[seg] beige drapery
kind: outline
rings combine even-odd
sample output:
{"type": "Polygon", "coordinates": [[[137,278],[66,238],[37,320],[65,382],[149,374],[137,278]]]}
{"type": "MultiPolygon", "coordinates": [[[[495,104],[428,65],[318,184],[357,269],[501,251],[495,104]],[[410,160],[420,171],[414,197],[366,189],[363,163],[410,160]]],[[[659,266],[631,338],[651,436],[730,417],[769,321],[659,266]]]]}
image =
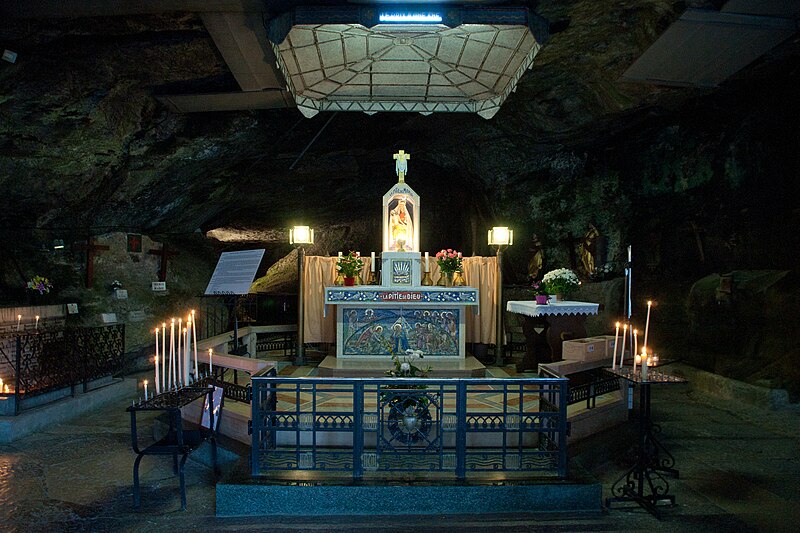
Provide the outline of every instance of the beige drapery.
{"type": "MultiPolygon", "coordinates": [[[[336,269],[337,257],[306,256],[304,272],[305,294],[305,322],[304,333],[306,342],[319,342],[334,343],[336,338],[335,306],[329,306],[327,317],[323,317],[324,287],[333,285],[336,278],[336,269]]],[[[475,315],[470,307],[466,307],[466,342],[475,342],[491,344],[495,343],[496,295],[496,257],[463,257],[464,277],[467,285],[478,288],[479,292],[480,313],[475,315]]],[[[436,283],[440,274],[435,260],[432,256],[429,262],[432,280],[436,283]]],[[[363,257],[364,265],[361,276],[363,280],[368,280],[370,271],[370,257],[363,257]]]]}

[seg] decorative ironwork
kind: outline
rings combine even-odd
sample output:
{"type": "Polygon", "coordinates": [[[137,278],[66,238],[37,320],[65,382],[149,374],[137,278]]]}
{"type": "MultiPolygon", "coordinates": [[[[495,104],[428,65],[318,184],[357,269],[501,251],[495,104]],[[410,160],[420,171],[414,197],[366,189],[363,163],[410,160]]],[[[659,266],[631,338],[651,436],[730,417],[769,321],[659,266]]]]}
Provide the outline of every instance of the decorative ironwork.
{"type": "Polygon", "coordinates": [[[595,407],[597,397],[620,389],[618,377],[612,377],[569,388],[569,405],[576,404],[585,401],[587,409],[595,407]]]}
{"type": "Polygon", "coordinates": [[[101,327],[30,331],[3,337],[0,341],[0,375],[6,383],[14,383],[13,393],[17,398],[16,406],[17,412],[24,399],[61,389],[70,388],[73,395],[75,386],[81,385],[85,393],[93,382],[108,377],[118,376],[123,374],[125,329],[123,323],[101,327]]]}
{"type": "Polygon", "coordinates": [[[350,471],[356,480],[366,474],[402,471],[427,472],[451,472],[460,479],[483,472],[536,472],[555,477],[566,477],[567,380],[562,378],[491,379],[346,378],[302,378],[253,376],[252,472],[255,477],[281,470],[323,470],[350,471]]]}
{"type": "Polygon", "coordinates": [[[635,502],[660,519],[660,514],[657,507],[660,503],[675,504],[675,496],[669,494],[670,486],[664,474],[678,478],[679,472],[675,468],[675,459],[655,436],[662,431],[660,427],[652,422],[650,410],[651,392],[651,385],[661,383],[686,383],[685,379],[653,371],[647,380],[642,380],[640,372],[635,374],[625,369],[606,370],[607,372],[630,381],[633,385],[639,387],[638,424],[638,444],[634,463],[611,487],[612,497],[607,499],[607,505],[623,502],[635,502]]]}
{"type": "Polygon", "coordinates": [[[252,398],[252,388],[250,384],[242,385],[221,380],[211,376],[209,376],[198,381],[196,386],[213,386],[222,387],[223,391],[223,395],[226,399],[249,404],[252,398]]]}

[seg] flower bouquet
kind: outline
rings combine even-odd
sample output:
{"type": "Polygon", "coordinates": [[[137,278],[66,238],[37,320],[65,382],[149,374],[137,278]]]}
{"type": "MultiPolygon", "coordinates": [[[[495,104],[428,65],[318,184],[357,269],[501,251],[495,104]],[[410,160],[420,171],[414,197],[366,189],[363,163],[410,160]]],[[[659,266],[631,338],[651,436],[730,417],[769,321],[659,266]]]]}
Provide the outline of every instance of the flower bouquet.
{"type": "Polygon", "coordinates": [[[561,268],[549,272],[544,275],[542,279],[544,286],[549,294],[556,294],[560,300],[566,297],[573,292],[579,287],[580,283],[577,276],[572,270],[565,268],[561,268]]]}
{"type": "Polygon", "coordinates": [[[350,251],[347,255],[340,257],[337,263],[337,271],[343,276],[345,285],[350,286],[354,285],[355,279],[359,274],[364,264],[364,263],[360,256],[359,252],[350,251]]]}
{"type": "Polygon", "coordinates": [[[436,260],[440,270],[443,274],[456,272],[461,270],[462,266],[462,253],[451,249],[443,249],[436,253],[436,260]]]}
{"type": "Polygon", "coordinates": [[[533,283],[532,288],[535,298],[537,304],[543,305],[547,304],[549,297],[547,289],[542,281],[537,281],[533,283]]]}
{"type": "Polygon", "coordinates": [[[41,295],[49,293],[53,286],[49,279],[42,276],[36,275],[31,280],[26,283],[26,288],[31,291],[37,291],[41,295]]]}

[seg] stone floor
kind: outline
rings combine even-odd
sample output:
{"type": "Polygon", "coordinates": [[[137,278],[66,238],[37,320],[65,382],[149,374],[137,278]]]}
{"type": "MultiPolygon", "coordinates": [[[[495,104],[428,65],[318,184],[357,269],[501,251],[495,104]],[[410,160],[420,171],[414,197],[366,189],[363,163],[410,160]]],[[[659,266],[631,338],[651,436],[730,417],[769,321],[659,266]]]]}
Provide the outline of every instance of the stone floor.
{"type": "MultiPolygon", "coordinates": [[[[126,531],[171,532],[201,529],[215,531],[359,531],[394,530],[479,531],[488,529],[507,531],[697,531],[796,531],[800,520],[800,412],[793,410],[769,411],[709,400],[687,386],[662,387],[653,391],[653,418],[662,425],[664,441],[676,457],[681,479],[669,481],[679,505],[665,510],[661,523],[640,509],[615,509],[599,517],[577,518],[530,516],[398,517],[296,517],[224,519],[214,518],[214,493],[210,469],[191,461],[187,465],[188,511],[180,512],[176,478],[172,476],[169,459],[148,457],[142,462],[143,508],[138,513],[132,509],[131,470],[134,457],[130,448],[129,419],[124,409],[134,395],[131,379],[130,395],[77,420],[0,447],[0,531],[126,531]]],[[[625,425],[571,446],[572,463],[589,471],[604,483],[606,494],[631,457],[630,445],[635,435],[633,426],[625,425]]]]}

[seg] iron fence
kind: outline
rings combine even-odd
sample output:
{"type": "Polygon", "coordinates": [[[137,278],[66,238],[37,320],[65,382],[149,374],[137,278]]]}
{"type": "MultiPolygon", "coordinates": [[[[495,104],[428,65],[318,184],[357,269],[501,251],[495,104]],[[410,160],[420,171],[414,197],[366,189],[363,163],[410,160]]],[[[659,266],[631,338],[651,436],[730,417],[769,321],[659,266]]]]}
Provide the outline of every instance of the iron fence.
{"type": "Polygon", "coordinates": [[[252,475],[262,476],[286,470],[351,472],[356,479],[375,473],[396,472],[449,472],[459,479],[482,473],[535,473],[560,478],[565,477],[567,468],[567,379],[561,378],[496,379],[474,378],[452,379],[380,378],[301,378],[254,376],[252,380],[252,475]]]}
{"type": "Polygon", "coordinates": [[[76,387],[82,387],[83,392],[88,391],[92,383],[107,377],[120,376],[124,371],[125,330],[123,323],[109,326],[30,331],[0,337],[0,377],[8,387],[9,392],[0,391],[6,396],[14,396],[14,414],[18,414],[23,404],[24,400],[67,388],[74,395],[76,387]]]}

